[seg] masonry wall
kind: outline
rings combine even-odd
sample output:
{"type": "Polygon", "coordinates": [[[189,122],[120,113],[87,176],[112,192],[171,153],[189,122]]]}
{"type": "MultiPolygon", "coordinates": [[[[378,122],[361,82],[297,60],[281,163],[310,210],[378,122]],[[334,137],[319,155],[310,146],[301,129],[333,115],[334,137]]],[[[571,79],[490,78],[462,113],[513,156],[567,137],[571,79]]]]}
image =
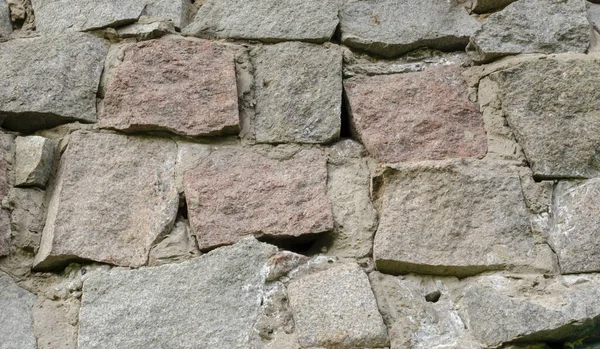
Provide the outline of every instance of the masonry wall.
{"type": "Polygon", "coordinates": [[[0,0],[0,349],[117,348],[369,349],[600,348],[600,58],[597,41],[600,36],[600,4],[578,0],[366,0],[195,0],[0,0]]]}

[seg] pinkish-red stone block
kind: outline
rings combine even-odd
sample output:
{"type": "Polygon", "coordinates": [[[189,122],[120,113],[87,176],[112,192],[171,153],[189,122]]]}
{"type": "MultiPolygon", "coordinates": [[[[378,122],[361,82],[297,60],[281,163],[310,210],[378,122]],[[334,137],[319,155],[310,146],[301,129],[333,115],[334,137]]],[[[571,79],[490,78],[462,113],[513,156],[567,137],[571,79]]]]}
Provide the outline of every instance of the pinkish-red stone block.
{"type": "Polygon", "coordinates": [[[153,40],[130,45],[125,49],[123,61],[115,69],[114,76],[108,85],[104,102],[104,109],[99,119],[100,127],[131,131],[165,130],[178,134],[192,136],[205,136],[235,134],[239,133],[239,121],[234,57],[235,53],[232,48],[208,41],[168,40],[153,40]]]}
{"type": "Polygon", "coordinates": [[[273,159],[248,150],[229,150],[215,152],[202,161],[196,169],[187,172],[184,177],[184,187],[191,228],[197,238],[200,249],[207,249],[233,243],[245,236],[296,237],[333,230],[333,219],[330,202],[327,196],[327,180],[326,157],[322,151],[314,149],[306,149],[285,160],[273,159]]]}
{"type": "Polygon", "coordinates": [[[383,162],[391,163],[404,161],[437,160],[451,158],[481,158],[486,155],[487,145],[483,118],[476,105],[467,99],[467,86],[461,74],[462,70],[457,65],[447,67],[432,67],[422,72],[354,78],[345,81],[345,88],[349,103],[353,130],[363,143],[372,156],[383,162]]]}

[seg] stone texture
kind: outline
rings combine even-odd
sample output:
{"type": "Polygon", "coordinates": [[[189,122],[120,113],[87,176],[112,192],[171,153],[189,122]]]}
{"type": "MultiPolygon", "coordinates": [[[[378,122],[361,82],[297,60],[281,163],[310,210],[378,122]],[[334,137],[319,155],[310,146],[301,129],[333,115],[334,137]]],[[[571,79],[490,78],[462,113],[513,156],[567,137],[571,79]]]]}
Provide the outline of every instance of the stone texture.
{"type": "Polygon", "coordinates": [[[476,13],[485,13],[490,12],[501,9],[506,6],[515,1],[516,0],[472,0],[471,10],[476,13]]]}
{"type": "Polygon", "coordinates": [[[12,183],[11,169],[14,162],[14,136],[0,131],[0,203],[8,193],[12,183]]]}
{"type": "Polygon", "coordinates": [[[3,128],[24,132],[30,132],[35,130],[73,121],[96,122],[96,95],[105,56],[108,49],[107,44],[102,40],[86,34],[71,33],[71,35],[57,36],[48,36],[26,39],[11,40],[0,44],[0,81],[3,81],[4,88],[0,89],[0,118],[3,128]]]}
{"type": "Polygon", "coordinates": [[[246,239],[233,246],[220,248],[186,262],[136,270],[114,270],[108,273],[98,273],[84,282],[78,348],[83,349],[112,347],[137,349],[153,347],[170,348],[197,348],[199,344],[207,348],[254,348],[255,335],[254,326],[259,314],[263,289],[264,276],[262,269],[267,259],[277,251],[276,247],[261,243],[253,239],[246,239]],[[190,319],[197,319],[191,326],[190,319]]]}
{"type": "Polygon", "coordinates": [[[326,158],[322,151],[314,149],[305,149],[288,159],[280,160],[269,158],[252,151],[223,150],[215,152],[201,162],[196,169],[187,172],[184,177],[184,187],[192,232],[196,235],[201,250],[233,243],[245,235],[264,236],[273,238],[298,237],[333,230],[333,221],[330,202],[326,195],[326,158]]]}
{"type": "Polygon", "coordinates": [[[470,36],[474,34],[481,26],[475,19],[470,17],[463,6],[454,0],[450,1],[424,0],[419,1],[403,0],[369,0],[367,1],[349,1],[340,13],[340,25],[342,42],[347,46],[365,50],[386,57],[397,56],[421,47],[429,47],[449,51],[462,49],[468,44],[470,36]]]}
{"type": "Polygon", "coordinates": [[[429,67],[423,72],[351,78],[345,81],[345,88],[348,99],[351,126],[354,132],[361,140],[371,155],[382,162],[391,162],[425,160],[437,160],[458,157],[467,157],[482,158],[486,153],[486,135],[482,116],[475,104],[468,100],[466,84],[461,75],[462,70],[458,65],[448,67],[429,67]]]}
{"type": "Polygon", "coordinates": [[[513,2],[500,12],[495,13],[488,17],[479,31],[472,36],[467,50],[470,54],[472,59],[478,62],[486,62],[502,56],[524,53],[534,53],[585,52],[590,43],[590,25],[586,17],[586,0],[528,0],[513,2]]]}
{"type": "Polygon", "coordinates": [[[29,136],[27,137],[17,137],[15,141],[16,148],[15,163],[15,186],[27,187],[30,186],[45,187],[51,173],[54,157],[54,145],[52,141],[46,138],[38,136],[29,136]]]}
{"type": "Polygon", "coordinates": [[[377,309],[377,305],[366,274],[355,263],[335,266],[328,270],[295,279],[288,286],[288,293],[290,304],[294,312],[294,317],[299,343],[301,347],[364,348],[384,347],[389,344],[386,327],[377,309]]]}
{"type": "Polygon", "coordinates": [[[472,349],[483,348],[469,332],[460,316],[453,296],[454,290],[460,282],[455,278],[447,278],[407,275],[403,277],[396,277],[373,271],[369,276],[379,309],[389,329],[389,334],[392,348],[430,349],[462,349],[467,348],[472,349]]]}
{"type": "Polygon", "coordinates": [[[70,298],[65,300],[59,299],[50,300],[43,297],[39,297],[33,309],[34,323],[34,332],[38,344],[37,349],[77,349],[77,336],[79,308],[79,299],[70,298]]]}
{"type": "Polygon", "coordinates": [[[196,243],[195,238],[190,234],[187,220],[179,219],[175,224],[171,232],[161,241],[152,248],[149,255],[148,264],[151,266],[183,261],[192,257],[199,255],[199,252],[196,243]]]}
{"type": "Polygon", "coordinates": [[[501,90],[500,96],[502,108],[518,142],[522,147],[535,176],[539,178],[585,178],[597,176],[600,172],[600,148],[598,148],[598,135],[600,131],[600,120],[597,116],[600,111],[600,81],[594,77],[600,74],[600,61],[581,56],[531,61],[492,75],[499,83],[501,90]]]}
{"type": "Polygon", "coordinates": [[[554,190],[552,207],[551,212],[549,242],[557,254],[562,273],[600,272],[600,218],[597,211],[600,206],[600,179],[592,179],[585,181],[560,181],[554,190]]]}
{"type": "Polygon", "coordinates": [[[86,31],[108,27],[117,27],[135,22],[142,14],[156,17],[160,17],[172,21],[176,27],[182,27],[187,23],[186,16],[189,0],[130,0],[124,1],[112,0],[31,0],[35,13],[36,30],[43,33],[60,33],[68,30],[81,31],[86,31]]]}
{"type": "Polygon", "coordinates": [[[131,131],[166,130],[179,134],[193,136],[236,134],[239,130],[239,123],[234,55],[234,50],[223,45],[207,41],[171,40],[153,40],[130,45],[124,49],[124,57],[122,62],[116,69],[107,89],[104,101],[104,108],[99,119],[100,127],[131,131]]]}
{"type": "Polygon", "coordinates": [[[502,343],[517,340],[524,342],[545,342],[552,343],[578,340],[584,338],[591,342],[600,339],[600,290],[597,276],[580,275],[562,279],[546,279],[541,276],[533,277],[511,278],[499,276],[484,277],[473,281],[464,291],[461,304],[462,316],[473,335],[481,342],[490,347],[494,347],[502,343]]]}
{"type": "Polygon", "coordinates": [[[339,137],[341,124],[342,68],[342,55],[337,46],[325,47],[309,44],[289,42],[259,48],[251,52],[255,73],[256,113],[254,123],[254,131],[257,142],[270,143],[297,142],[302,143],[323,143],[331,141],[339,137]]]}
{"type": "Polygon", "coordinates": [[[0,0],[0,37],[7,36],[11,34],[12,32],[12,24],[11,22],[9,8],[7,3],[6,0],[0,0]]]}
{"type": "Polygon", "coordinates": [[[593,4],[588,2],[587,7],[588,5],[588,19],[589,21],[595,29],[595,30],[600,31],[600,4],[593,4]]]}
{"type": "Polygon", "coordinates": [[[10,225],[9,232],[11,232],[11,240],[13,245],[26,251],[36,253],[39,247],[46,216],[45,191],[35,188],[11,188],[7,198],[7,205],[10,210],[10,225]]]}
{"type": "Polygon", "coordinates": [[[320,1],[312,0],[303,1],[287,0],[257,0],[253,1],[239,0],[206,0],[199,10],[191,24],[183,30],[183,34],[209,38],[256,39],[269,42],[302,40],[300,41],[323,42],[329,41],[333,35],[338,23],[338,12],[343,0],[324,0],[320,1]]]}
{"type": "Polygon", "coordinates": [[[127,26],[122,27],[117,30],[119,37],[124,38],[135,38],[139,41],[154,39],[158,38],[167,34],[175,34],[175,27],[172,22],[158,18],[142,16],[137,22],[127,26]]]}
{"type": "Polygon", "coordinates": [[[9,255],[10,251],[9,242],[9,238],[11,230],[10,223],[10,217],[7,211],[3,209],[0,209],[0,258],[9,255]]]}
{"type": "Polygon", "coordinates": [[[0,336],[1,340],[0,347],[3,349],[36,349],[36,340],[34,336],[33,329],[32,308],[35,302],[35,296],[16,285],[10,277],[0,272],[0,309],[2,309],[2,316],[0,316],[0,336]]]}
{"type": "Polygon", "coordinates": [[[374,256],[378,271],[394,274],[416,273],[464,277],[490,270],[508,269],[552,272],[554,268],[553,256],[549,247],[531,233],[528,211],[524,199],[518,173],[510,164],[499,162],[484,162],[473,160],[449,160],[441,162],[427,162],[400,165],[395,169],[387,169],[383,175],[383,191],[381,198],[380,222],[374,241],[374,256]]]}
{"type": "Polygon", "coordinates": [[[146,264],[149,249],[156,239],[169,232],[174,222],[178,206],[178,196],[175,184],[174,166],[177,153],[176,145],[173,141],[159,138],[130,137],[111,134],[77,132],[72,134],[69,145],[62,157],[43,233],[41,246],[34,263],[36,269],[45,269],[61,266],[74,259],[86,259],[123,266],[140,266],[146,264]]]}
{"type": "Polygon", "coordinates": [[[328,194],[332,204],[332,210],[334,221],[334,230],[321,239],[313,246],[324,246],[328,255],[360,258],[368,255],[372,252],[373,238],[378,222],[377,214],[371,202],[370,195],[370,186],[371,178],[367,160],[364,156],[365,150],[359,143],[351,140],[344,140],[335,144],[329,149],[328,172],[327,182],[328,194]]]}

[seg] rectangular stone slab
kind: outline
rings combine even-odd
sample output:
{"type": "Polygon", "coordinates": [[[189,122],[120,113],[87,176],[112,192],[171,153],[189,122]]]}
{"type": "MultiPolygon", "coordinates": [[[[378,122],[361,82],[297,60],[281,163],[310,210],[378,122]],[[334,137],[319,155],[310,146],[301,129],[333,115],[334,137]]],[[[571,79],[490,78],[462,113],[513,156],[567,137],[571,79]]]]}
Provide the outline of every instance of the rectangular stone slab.
{"type": "Polygon", "coordinates": [[[178,206],[178,196],[175,184],[175,161],[177,154],[177,146],[172,140],[158,138],[134,137],[101,133],[76,132],[71,135],[68,147],[62,156],[56,183],[50,203],[40,249],[34,261],[34,268],[41,270],[63,266],[73,260],[84,259],[124,266],[140,266],[146,263],[150,247],[158,237],[169,232],[174,222],[178,206]]]}
{"type": "Polygon", "coordinates": [[[497,80],[501,89],[499,96],[502,103],[502,108],[517,140],[523,149],[535,177],[542,178],[590,178],[600,175],[600,102],[600,81],[597,77],[600,73],[600,60],[586,55],[564,55],[547,59],[530,61],[492,75],[493,79],[497,80]]]}
{"type": "Polygon", "coordinates": [[[167,130],[181,135],[198,136],[237,134],[239,130],[239,123],[236,78],[234,60],[235,53],[232,48],[205,40],[152,40],[130,45],[124,49],[124,56],[121,63],[116,67],[106,92],[103,111],[98,119],[101,127],[130,131],[167,130]]]}
{"type": "Polygon", "coordinates": [[[193,21],[183,30],[183,34],[207,38],[257,39],[263,41],[297,41],[325,42],[330,40],[338,23],[338,12],[343,0],[306,0],[302,1],[292,0],[208,0],[202,5],[193,21]]]}
{"type": "Polygon", "coordinates": [[[192,232],[196,235],[200,249],[208,249],[232,243],[247,235],[275,237],[297,237],[333,230],[333,222],[331,205],[327,196],[327,181],[326,158],[322,151],[315,149],[302,150],[290,158],[282,160],[273,159],[250,150],[232,150],[216,151],[201,162],[196,168],[185,173],[184,180],[184,189],[192,232]]]}
{"type": "Polygon", "coordinates": [[[105,57],[109,48],[105,41],[87,34],[73,33],[68,35],[50,36],[11,40],[0,44],[0,79],[4,85],[0,92],[0,120],[3,128],[23,132],[30,132],[40,129],[53,127],[60,124],[75,121],[96,122],[96,96],[105,57]]]}
{"type": "Polygon", "coordinates": [[[554,271],[553,254],[547,245],[536,240],[530,230],[529,214],[526,207],[517,171],[508,164],[461,159],[435,162],[425,162],[399,165],[396,169],[387,169],[383,175],[383,185],[381,201],[380,223],[374,240],[374,258],[379,271],[391,274],[416,273],[464,277],[490,270],[512,269],[542,271],[554,271]]]}
{"type": "Polygon", "coordinates": [[[451,66],[429,67],[422,72],[351,78],[344,82],[346,94],[348,99],[350,118],[353,132],[360,138],[371,155],[382,162],[433,160],[461,157],[482,158],[486,155],[487,145],[483,117],[476,105],[468,99],[466,83],[461,75],[463,69],[456,65],[451,66]]]}
{"type": "Polygon", "coordinates": [[[6,274],[0,272],[0,309],[2,309],[2,316],[0,316],[0,334],[1,342],[0,344],[3,349],[33,349],[37,348],[36,339],[34,335],[32,310],[37,296],[21,288],[6,274]]]}
{"type": "Polygon", "coordinates": [[[183,263],[133,270],[115,270],[96,274],[84,281],[82,303],[79,319],[78,349],[109,348],[145,349],[150,348],[219,348],[242,349],[253,348],[259,334],[253,329],[259,315],[263,293],[266,261],[278,250],[275,246],[260,243],[253,239],[246,239],[233,246],[224,247],[183,263]]]}

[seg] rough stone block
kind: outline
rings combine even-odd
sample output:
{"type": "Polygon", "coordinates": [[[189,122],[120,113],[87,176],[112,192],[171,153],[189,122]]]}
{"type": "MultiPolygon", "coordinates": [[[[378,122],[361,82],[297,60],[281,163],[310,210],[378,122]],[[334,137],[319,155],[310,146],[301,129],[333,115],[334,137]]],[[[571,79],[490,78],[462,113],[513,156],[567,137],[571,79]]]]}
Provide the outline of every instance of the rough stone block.
{"type": "Polygon", "coordinates": [[[253,239],[246,239],[233,246],[220,248],[192,260],[180,263],[135,270],[114,270],[94,275],[84,282],[79,334],[78,348],[83,349],[112,347],[138,349],[154,347],[169,348],[217,348],[246,349],[255,347],[256,333],[254,329],[260,310],[265,275],[262,270],[268,258],[278,251],[276,247],[258,242],[253,239]],[[191,319],[199,320],[190,324],[191,319]]]}
{"type": "Polygon", "coordinates": [[[472,59],[478,62],[486,62],[502,56],[524,53],[536,53],[585,52],[590,43],[590,25],[586,17],[586,0],[549,1],[545,0],[515,1],[501,11],[493,14],[488,17],[480,30],[471,37],[469,45],[467,49],[472,59]]]}
{"type": "Polygon", "coordinates": [[[587,343],[600,340],[600,285],[597,276],[578,275],[562,279],[551,279],[524,277],[519,279],[494,276],[478,278],[465,288],[461,303],[462,317],[473,335],[487,347],[495,347],[502,343],[518,340],[522,342],[540,342],[555,343],[585,339],[587,343]]]}
{"type": "Polygon", "coordinates": [[[0,201],[2,201],[8,193],[12,182],[10,174],[13,171],[10,171],[11,167],[14,162],[14,136],[0,131],[0,201]]]}
{"type": "Polygon", "coordinates": [[[75,33],[68,35],[42,37],[12,40],[0,44],[0,80],[5,85],[0,91],[0,118],[3,128],[24,132],[31,132],[38,129],[49,128],[72,121],[96,122],[96,95],[105,57],[109,46],[102,40],[90,35],[75,33]]]}
{"type": "Polygon", "coordinates": [[[585,181],[561,181],[557,184],[553,194],[553,199],[550,222],[552,222],[549,233],[549,242],[557,255],[562,273],[600,272],[600,216],[598,212],[600,205],[600,179],[592,179],[585,181]]]}
{"type": "Polygon", "coordinates": [[[470,36],[474,34],[481,26],[474,18],[470,17],[463,6],[455,1],[422,0],[418,1],[406,0],[370,0],[366,1],[348,1],[340,15],[340,23],[342,42],[348,46],[364,50],[386,57],[397,56],[421,47],[427,47],[445,50],[460,50],[468,44],[470,36]]]}
{"type": "Polygon", "coordinates": [[[2,316],[0,316],[0,336],[1,340],[0,345],[1,349],[36,349],[36,339],[34,336],[33,327],[32,308],[35,302],[35,296],[15,284],[10,277],[0,272],[0,309],[2,309],[2,316]]]}
{"type": "Polygon", "coordinates": [[[51,173],[54,157],[54,143],[49,139],[38,136],[30,136],[26,137],[17,137],[15,141],[16,147],[15,160],[15,186],[25,187],[30,186],[45,187],[51,173]]]}
{"type": "Polygon", "coordinates": [[[192,23],[183,30],[183,34],[209,38],[256,39],[267,42],[288,41],[300,41],[323,42],[329,41],[333,35],[338,23],[338,12],[344,0],[307,0],[303,1],[289,0],[208,0],[202,5],[192,23]]]}
{"type": "Polygon", "coordinates": [[[174,222],[178,207],[178,196],[175,184],[174,167],[178,149],[173,141],[159,138],[131,137],[112,134],[77,132],[72,134],[69,145],[62,157],[53,194],[49,205],[48,214],[42,237],[41,246],[33,264],[36,269],[45,269],[62,266],[75,259],[86,259],[123,266],[140,266],[146,263],[150,247],[158,237],[169,232],[174,222]]]}
{"type": "Polygon", "coordinates": [[[324,47],[310,44],[289,42],[259,48],[251,52],[255,73],[256,115],[254,122],[254,131],[257,142],[272,143],[294,142],[301,143],[326,143],[339,137],[341,125],[342,71],[342,55],[337,46],[324,47]]]}
{"type": "Polygon", "coordinates": [[[506,6],[515,1],[516,0],[473,0],[472,2],[471,9],[473,12],[481,14],[482,13],[486,13],[498,10],[506,6]]]}
{"type": "Polygon", "coordinates": [[[382,318],[377,308],[377,304],[367,276],[357,264],[342,264],[324,271],[293,280],[288,286],[288,294],[291,307],[294,312],[294,318],[300,346],[304,348],[309,347],[355,348],[375,348],[389,345],[387,331],[382,318]]]}
{"type": "Polygon", "coordinates": [[[9,241],[9,237],[11,232],[10,221],[10,217],[7,211],[3,209],[0,209],[0,257],[8,256],[10,252],[9,241]]]}
{"type": "Polygon", "coordinates": [[[595,30],[600,31],[600,4],[593,4],[588,2],[587,7],[588,5],[588,19],[590,23],[591,23],[595,30]]]}
{"type": "Polygon", "coordinates": [[[326,180],[327,176],[326,157],[322,151],[314,149],[305,149],[288,159],[276,160],[251,151],[233,150],[217,151],[201,161],[196,169],[187,172],[184,177],[184,187],[192,232],[196,235],[201,250],[233,243],[247,235],[275,237],[298,237],[332,230],[333,224],[331,205],[327,196],[326,180]]]}
{"type": "Polygon", "coordinates": [[[436,160],[459,157],[483,158],[486,154],[486,134],[482,115],[467,96],[467,86],[461,75],[462,70],[458,65],[448,67],[430,67],[423,72],[351,78],[345,81],[345,89],[348,99],[352,128],[372,156],[381,161],[386,162],[429,160],[436,160]]]}
{"type": "Polygon", "coordinates": [[[552,272],[555,268],[551,249],[542,241],[538,242],[530,230],[529,214],[523,196],[518,172],[508,164],[500,162],[485,162],[465,159],[400,165],[395,169],[387,169],[383,175],[380,221],[374,244],[374,256],[377,267],[381,272],[395,274],[416,273],[464,277],[491,270],[510,269],[552,272]]]}
{"type": "Polygon", "coordinates": [[[142,14],[171,20],[176,27],[183,27],[187,22],[186,18],[189,0],[130,0],[126,1],[112,0],[31,0],[35,14],[36,30],[43,33],[60,33],[68,30],[79,31],[85,31],[109,27],[116,27],[135,22],[142,14]]]}
{"type": "Polygon", "coordinates": [[[11,188],[7,197],[7,203],[10,210],[10,227],[8,230],[11,234],[11,241],[13,245],[26,251],[36,253],[39,247],[46,216],[45,192],[37,188],[11,188]]]}
{"type": "Polygon", "coordinates": [[[107,89],[104,101],[104,107],[98,122],[101,127],[130,131],[166,130],[182,135],[197,136],[236,134],[239,130],[238,104],[234,60],[234,50],[223,45],[207,41],[173,40],[154,40],[130,45],[124,49],[124,57],[122,62],[116,69],[107,89]]]}
{"type": "Polygon", "coordinates": [[[7,36],[12,33],[12,21],[11,23],[9,8],[7,3],[6,0],[0,0],[0,37],[7,36]]]}
{"type": "Polygon", "coordinates": [[[584,55],[566,55],[562,58],[531,61],[491,75],[499,83],[502,108],[517,140],[523,149],[534,175],[538,178],[586,178],[598,176],[600,172],[600,149],[598,145],[600,130],[600,106],[597,102],[600,98],[600,81],[596,78],[600,73],[600,60],[588,58],[584,55]]]}

